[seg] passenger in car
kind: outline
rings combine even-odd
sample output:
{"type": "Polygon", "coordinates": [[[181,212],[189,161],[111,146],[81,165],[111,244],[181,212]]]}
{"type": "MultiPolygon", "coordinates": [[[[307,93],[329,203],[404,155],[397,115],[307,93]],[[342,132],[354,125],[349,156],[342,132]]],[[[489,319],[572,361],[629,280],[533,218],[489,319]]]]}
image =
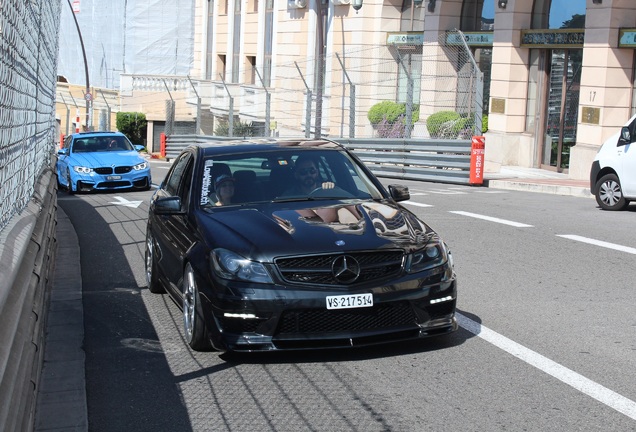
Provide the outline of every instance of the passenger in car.
{"type": "Polygon", "coordinates": [[[234,185],[235,180],[231,175],[223,174],[216,178],[215,183],[215,187],[216,195],[218,200],[216,204],[218,206],[228,205],[232,203],[232,199],[234,195],[235,190],[234,185]]]}
{"type": "Polygon", "coordinates": [[[315,160],[311,156],[300,155],[294,165],[294,174],[295,184],[283,193],[284,196],[308,195],[315,190],[320,188],[327,189],[332,189],[335,187],[335,183],[329,181],[323,182],[321,181],[315,160]]]}

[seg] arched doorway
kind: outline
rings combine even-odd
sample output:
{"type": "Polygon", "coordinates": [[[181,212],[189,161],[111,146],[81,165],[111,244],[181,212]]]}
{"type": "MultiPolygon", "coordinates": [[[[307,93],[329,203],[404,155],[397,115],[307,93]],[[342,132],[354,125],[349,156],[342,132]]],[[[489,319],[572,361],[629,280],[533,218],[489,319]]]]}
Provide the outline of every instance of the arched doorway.
{"type": "Polygon", "coordinates": [[[530,56],[526,130],[535,133],[537,156],[540,168],[567,172],[570,160],[570,148],[575,145],[577,129],[586,4],[585,0],[535,0],[532,15],[532,29],[522,33],[522,46],[531,47],[530,56]]]}

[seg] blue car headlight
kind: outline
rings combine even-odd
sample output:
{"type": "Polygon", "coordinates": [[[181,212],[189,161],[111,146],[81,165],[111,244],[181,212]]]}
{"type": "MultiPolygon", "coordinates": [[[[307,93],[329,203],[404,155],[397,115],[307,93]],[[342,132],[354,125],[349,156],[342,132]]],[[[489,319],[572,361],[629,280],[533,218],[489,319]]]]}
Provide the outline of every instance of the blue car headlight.
{"type": "Polygon", "coordinates": [[[211,252],[212,271],[218,276],[224,279],[237,280],[260,283],[273,283],[270,275],[264,265],[258,262],[249,260],[235,253],[225,249],[217,248],[211,252]]]}
{"type": "Polygon", "coordinates": [[[443,265],[448,263],[451,268],[453,267],[452,255],[445,244],[439,238],[433,237],[424,247],[424,248],[407,255],[406,266],[406,271],[409,273],[414,273],[419,272],[443,265]]]}
{"type": "Polygon", "coordinates": [[[94,171],[93,170],[92,168],[80,166],[74,166],[73,168],[75,172],[82,174],[89,174],[94,171]]]}
{"type": "Polygon", "coordinates": [[[144,162],[138,164],[133,166],[133,170],[135,170],[137,171],[146,169],[148,167],[148,163],[144,161],[144,162]]]}

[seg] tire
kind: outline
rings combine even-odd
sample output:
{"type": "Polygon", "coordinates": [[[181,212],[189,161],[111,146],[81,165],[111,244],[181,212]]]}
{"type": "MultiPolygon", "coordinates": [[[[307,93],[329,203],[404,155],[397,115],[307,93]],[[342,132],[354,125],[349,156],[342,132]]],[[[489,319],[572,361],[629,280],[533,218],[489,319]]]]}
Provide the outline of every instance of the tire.
{"type": "Polygon", "coordinates": [[[145,266],[147,286],[150,292],[156,294],[161,294],[165,292],[165,290],[158,280],[155,247],[154,241],[149,230],[148,231],[146,237],[145,266]]]}
{"type": "Polygon", "coordinates": [[[606,174],[598,181],[595,194],[597,203],[602,209],[612,211],[617,211],[625,209],[629,203],[624,197],[619,179],[615,174],[606,174]]]}
{"type": "Polygon", "coordinates": [[[75,194],[75,191],[73,189],[73,187],[70,172],[71,171],[67,170],[67,191],[69,195],[71,195],[75,194]]]}
{"type": "Polygon", "coordinates": [[[203,310],[196,282],[194,271],[190,263],[187,263],[184,271],[183,280],[183,306],[184,328],[185,339],[190,347],[196,351],[210,351],[212,347],[207,329],[205,325],[203,310]]]}

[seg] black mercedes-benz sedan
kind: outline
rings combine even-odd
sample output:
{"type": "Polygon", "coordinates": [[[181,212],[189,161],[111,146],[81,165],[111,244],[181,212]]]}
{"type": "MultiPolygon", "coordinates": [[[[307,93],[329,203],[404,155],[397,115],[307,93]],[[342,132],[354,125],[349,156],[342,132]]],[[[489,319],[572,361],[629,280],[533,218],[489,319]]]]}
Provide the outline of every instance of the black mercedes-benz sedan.
{"type": "Polygon", "coordinates": [[[149,290],[154,293],[167,292],[183,311],[185,337],[192,349],[242,352],[351,347],[422,338],[450,333],[458,328],[455,316],[457,285],[451,252],[436,232],[397,202],[410,199],[409,191],[405,186],[389,185],[387,190],[356,156],[343,147],[327,140],[256,141],[194,145],[180,153],[151,201],[147,230],[145,262],[149,290]]]}

